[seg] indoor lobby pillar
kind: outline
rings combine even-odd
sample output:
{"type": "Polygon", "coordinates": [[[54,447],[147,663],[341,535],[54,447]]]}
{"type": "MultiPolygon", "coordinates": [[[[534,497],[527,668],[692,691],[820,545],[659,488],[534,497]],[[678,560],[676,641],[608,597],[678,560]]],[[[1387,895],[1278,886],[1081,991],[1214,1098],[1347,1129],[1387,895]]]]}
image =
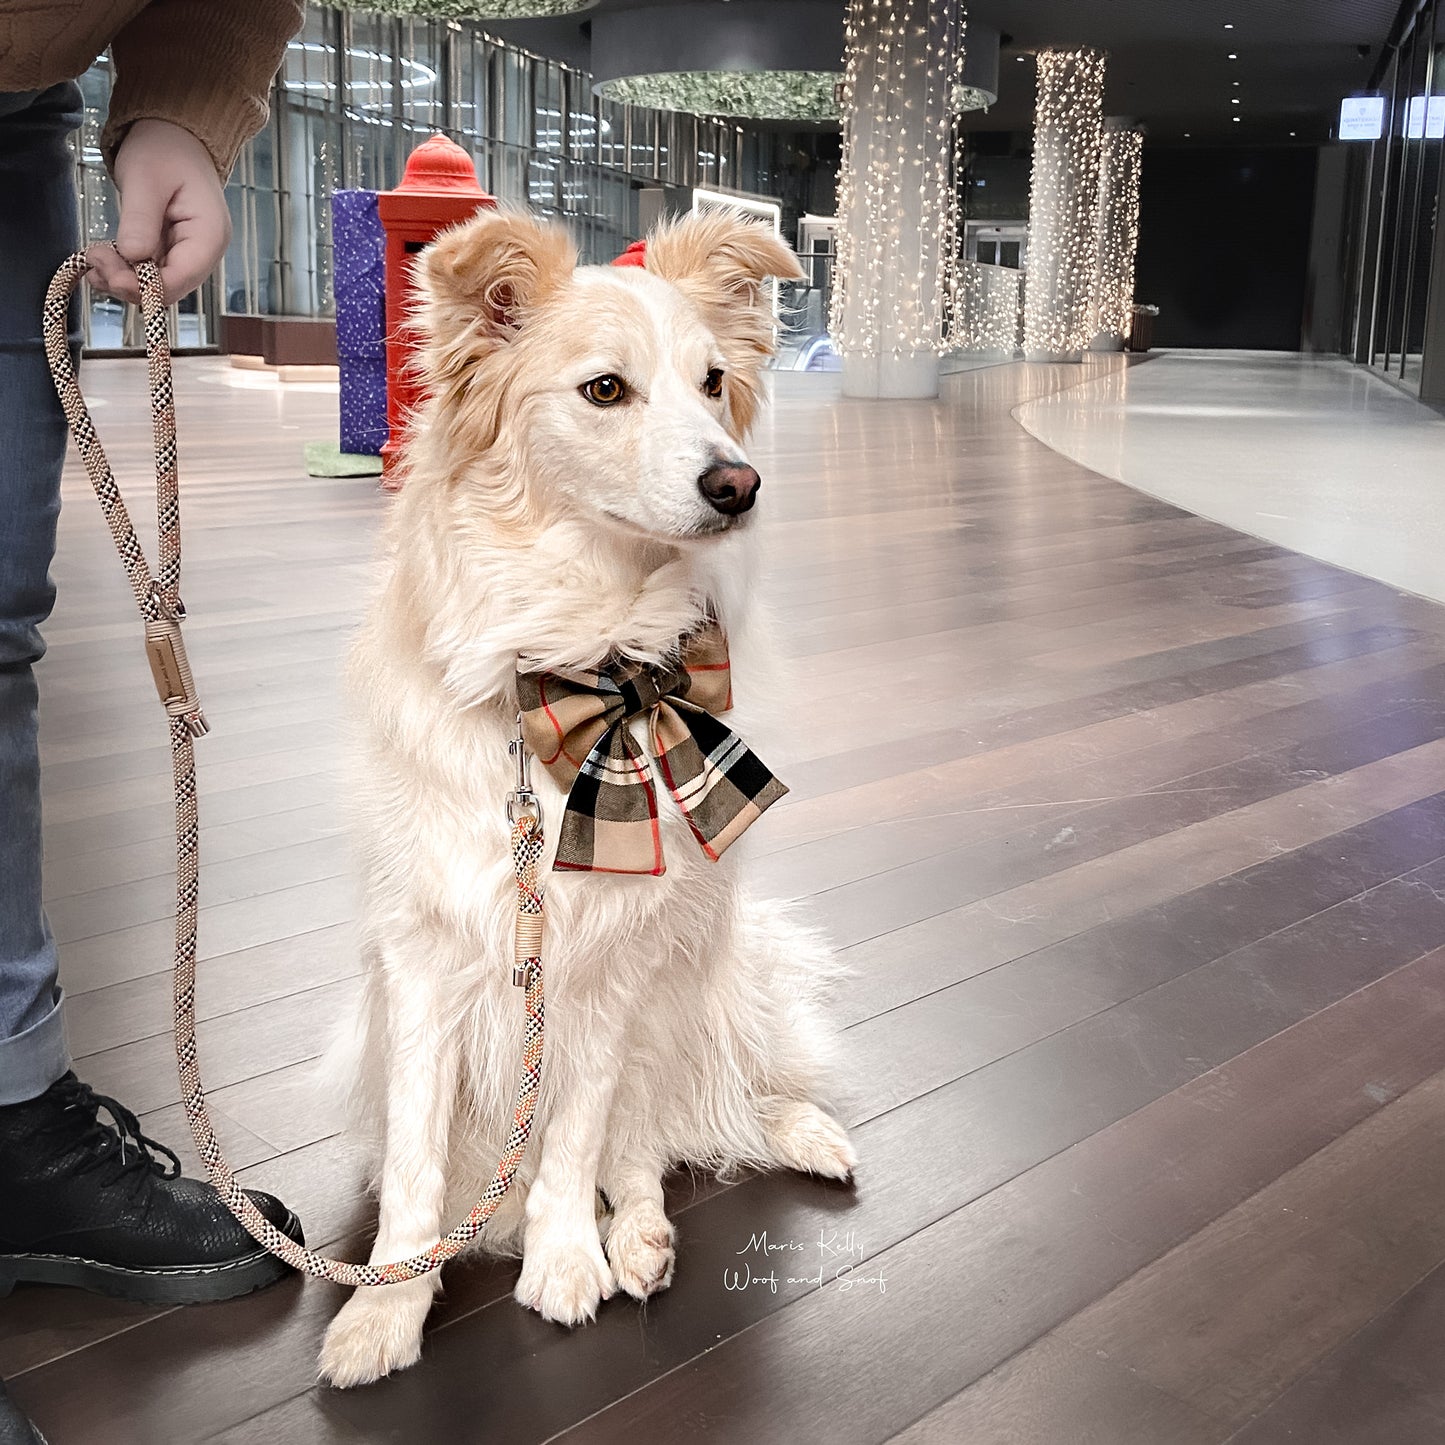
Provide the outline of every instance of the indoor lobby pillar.
{"type": "Polygon", "coordinates": [[[1105,122],[1102,138],[1097,214],[1097,258],[1094,285],[1093,350],[1122,350],[1132,331],[1136,260],[1139,229],[1140,185],[1143,133],[1128,120],[1112,117],[1105,122]]]}
{"type": "Polygon", "coordinates": [[[842,97],[843,150],[838,192],[838,234],[831,321],[833,339],[843,358],[842,389],[847,396],[881,398],[937,396],[943,307],[956,251],[958,206],[954,183],[954,113],[962,78],[964,11],[955,0],[850,0],[845,23],[846,57],[842,97]]]}
{"type": "Polygon", "coordinates": [[[1078,361],[1093,337],[1093,295],[1098,256],[1097,229],[1105,53],[1091,49],[1041,51],[1037,56],[1035,127],[1029,210],[1029,242],[1024,315],[1024,352],[1030,360],[1078,361]]]}

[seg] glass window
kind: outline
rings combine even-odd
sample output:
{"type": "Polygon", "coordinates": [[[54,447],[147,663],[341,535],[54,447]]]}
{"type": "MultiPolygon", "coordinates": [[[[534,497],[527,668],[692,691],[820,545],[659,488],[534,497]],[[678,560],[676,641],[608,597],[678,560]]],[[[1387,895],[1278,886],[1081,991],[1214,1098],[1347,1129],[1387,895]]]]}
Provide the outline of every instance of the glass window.
{"type": "Polygon", "coordinates": [[[715,186],[720,183],[720,170],[726,129],[723,125],[709,122],[699,122],[697,128],[696,183],[705,186],[715,186]]]}
{"type": "Polygon", "coordinates": [[[1442,150],[1445,146],[1445,67],[1440,0],[1430,0],[1420,10],[1382,80],[1381,93],[1387,97],[1385,134],[1356,165],[1360,193],[1351,265],[1357,291],[1355,307],[1355,355],[1413,390],[1418,390],[1425,342],[1425,325],[1442,177],[1442,150]]]}
{"type": "Polygon", "coordinates": [[[1421,37],[1420,87],[1411,94],[1405,121],[1410,144],[1414,147],[1415,188],[1412,203],[1411,245],[1405,268],[1400,324],[1403,378],[1418,390],[1424,343],[1431,267],[1434,250],[1442,172],[1442,153],[1445,149],[1445,46],[1442,42],[1440,11],[1436,6],[1433,27],[1421,37]]]}
{"type": "Polygon", "coordinates": [[[503,88],[503,107],[499,138],[506,143],[521,146],[530,146],[533,140],[530,125],[532,107],[531,96],[531,68],[526,57],[514,51],[504,49],[501,53],[503,88]]]}
{"type": "Polygon", "coordinates": [[[567,121],[567,151],[574,161],[594,163],[600,159],[599,127],[599,103],[593,94],[585,76],[578,72],[568,71],[563,74],[567,121]]]}
{"type": "Polygon", "coordinates": [[[651,178],[657,177],[657,138],[659,113],[640,108],[629,107],[630,121],[629,152],[629,172],[651,178]]]}
{"type": "Polygon", "coordinates": [[[279,295],[271,294],[272,309],[300,315],[326,315],[331,309],[330,195],[341,180],[341,87],[338,32],[340,13],[320,6],[309,9],[302,35],[290,42],[277,83],[273,154],[280,225],[278,235],[279,295]]]}
{"type": "Polygon", "coordinates": [[[533,72],[535,146],[540,150],[559,153],[564,149],[564,125],[565,119],[560,67],[550,62],[538,60],[534,63],[533,72]]]}
{"type": "Polygon", "coordinates": [[[350,15],[350,34],[345,56],[346,97],[343,105],[348,124],[351,172],[356,187],[379,190],[392,188],[398,179],[396,118],[395,56],[397,21],[367,12],[355,12],[350,15]]]}
{"type": "Polygon", "coordinates": [[[598,147],[598,159],[602,165],[625,171],[628,167],[627,146],[627,107],[607,99],[598,99],[596,112],[599,136],[598,147]]]}
{"type": "Polygon", "coordinates": [[[457,138],[470,149],[475,149],[489,133],[487,96],[488,88],[487,46],[476,33],[463,30],[452,35],[454,55],[453,69],[457,77],[457,89],[454,103],[457,138]]]}
{"type": "Polygon", "coordinates": [[[397,54],[397,87],[400,94],[404,152],[408,154],[432,134],[448,129],[444,92],[445,84],[444,37],[448,34],[444,23],[430,20],[404,20],[399,23],[400,50],[397,54]]]}
{"type": "Polygon", "coordinates": [[[690,179],[687,173],[687,158],[693,152],[689,128],[696,118],[673,112],[663,112],[658,117],[658,176],[674,184],[686,184],[690,179]]]}

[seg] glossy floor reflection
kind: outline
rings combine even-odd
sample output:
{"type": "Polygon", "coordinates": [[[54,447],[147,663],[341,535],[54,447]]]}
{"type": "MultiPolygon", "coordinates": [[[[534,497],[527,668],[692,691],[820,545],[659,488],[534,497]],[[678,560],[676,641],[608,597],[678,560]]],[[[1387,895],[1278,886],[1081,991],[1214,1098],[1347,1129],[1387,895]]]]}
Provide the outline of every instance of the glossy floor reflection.
{"type": "MultiPolygon", "coordinates": [[[[315,1352],[341,1293],[299,1279],[231,1304],[169,1312],[24,1285],[0,1303],[0,1374],[56,1445],[324,1445],[503,1442],[909,1445],[1440,1445],[1445,1420],[1445,608],[1199,518],[1082,468],[1025,433],[1012,411],[1078,382],[1081,368],[1009,365],[948,378],[939,402],[845,402],[835,377],[783,376],[752,455],[764,477],[765,591],[790,651],[798,724],[770,761],[793,790],[741,843],[755,885],[802,901],[851,966],[832,1000],[844,1036],[838,1104],[863,1158],[855,1191],[785,1176],[669,1182],[680,1252],[674,1285],[645,1308],[617,1298],[571,1335],[515,1306],[513,1261],[451,1265],[418,1367],[361,1392],[317,1389],[315,1352]],[[759,1234],[799,1248],[772,1285],[737,1287],[740,1259],[765,1274],[759,1234]]],[[[339,661],[366,587],[371,540],[387,503],[370,480],[306,478],[301,447],[334,427],[333,391],[267,386],[207,359],[178,368],[190,650],[213,731],[198,748],[203,839],[199,1039],[215,1122],[245,1183],[286,1197],[318,1246],[363,1253],[375,1213],[314,1061],[359,986],[349,849],[341,833],[339,661]]],[[[171,818],[168,750],[125,584],[82,473],[68,473],[49,654],[42,665],[48,895],[71,998],[70,1039],[85,1078],[140,1110],[145,1131],[189,1153],[170,1047],[171,818]]],[[[151,445],[139,363],[92,366],[97,421],[142,519],[151,445]]],[[[1106,381],[1123,357],[1090,360],[1106,381]]]]}
{"type": "Polygon", "coordinates": [[[1445,602],[1445,417],[1361,368],[1340,360],[1271,353],[1163,352],[1138,365],[1022,405],[1017,418],[1035,437],[1081,464],[1216,521],[1422,595],[1445,602]]]}

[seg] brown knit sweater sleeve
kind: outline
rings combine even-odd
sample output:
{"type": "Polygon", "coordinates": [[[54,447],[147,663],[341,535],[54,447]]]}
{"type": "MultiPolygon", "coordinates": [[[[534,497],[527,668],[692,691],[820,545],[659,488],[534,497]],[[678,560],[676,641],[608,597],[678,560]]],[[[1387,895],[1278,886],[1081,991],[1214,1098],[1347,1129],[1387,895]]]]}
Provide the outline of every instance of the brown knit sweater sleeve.
{"type": "Polygon", "coordinates": [[[102,151],[108,168],[130,124],[142,119],[162,119],[185,127],[208,148],[222,181],[228,176],[242,144],[266,123],[269,86],[284,56],[286,44],[301,26],[301,0],[151,0],[111,41],[114,82],[107,123],[102,135],[102,151]]]}

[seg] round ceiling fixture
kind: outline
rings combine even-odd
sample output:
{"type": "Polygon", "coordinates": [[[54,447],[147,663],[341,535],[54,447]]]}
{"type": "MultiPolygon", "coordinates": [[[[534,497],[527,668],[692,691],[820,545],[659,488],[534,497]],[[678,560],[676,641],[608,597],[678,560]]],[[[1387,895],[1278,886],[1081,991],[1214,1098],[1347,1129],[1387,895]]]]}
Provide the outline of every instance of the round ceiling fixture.
{"type": "Polygon", "coordinates": [[[998,97],[1001,36],[997,28],[969,19],[963,34],[964,62],[961,76],[952,93],[952,109],[956,114],[988,110],[998,97]]]}
{"type": "Polygon", "coordinates": [[[836,88],[842,77],[843,7],[834,0],[733,0],[725,6],[700,1],[692,4],[647,6],[599,12],[591,22],[591,69],[596,93],[614,101],[664,110],[759,119],[829,120],[837,117],[836,88]]]}
{"type": "MultiPolygon", "coordinates": [[[[591,28],[591,69],[597,94],[615,101],[665,110],[760,119],[834,120],[838,115],[838,89],[842,74],[842,11],[835,0],[733,0],[726,7],[704,3],[603,11],[594,17],[591,28]]],[[[960,83],[952,90],[952,107],[956,113],[986,110],[997,100],[1001,35],[993,26],[970,22],[964,35],[965,61],[960,83]]]]}

